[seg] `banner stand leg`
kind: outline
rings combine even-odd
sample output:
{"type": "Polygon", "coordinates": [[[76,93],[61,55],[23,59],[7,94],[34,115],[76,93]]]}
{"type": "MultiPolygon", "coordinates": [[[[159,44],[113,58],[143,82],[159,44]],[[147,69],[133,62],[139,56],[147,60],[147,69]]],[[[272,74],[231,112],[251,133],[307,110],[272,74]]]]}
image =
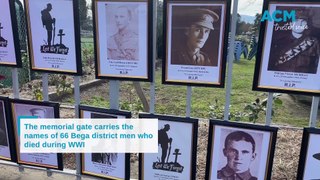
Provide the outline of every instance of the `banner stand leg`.
{"type": "Polygon", "coordinates": [[[12,73],[12,82],[13,94],[15,99],[19,99],[19,85],[18,74],[18,70],[17,68],[13,68],[11,69],[12,73]]]}
{"type": "Polygon", "coordinates": [[[187,94],[186,109],[186,117],[190,117],[191,113],[191,104],[192,90],[192,86],[187,86],[187,94]]]}
{"type": "Polygon", "coordinates": [[[317,118],[319,103],[319,97],[313,96],[311,109],[309,122],[309,126],[314,128],[315,127],[317,126],[317,118]]]}
{"type": "Polygon", "coordinates": [[[110,107],[111,109],[115,109],[118,110],[119,108],[119,94],[120,84],[119,80],[110,80],[109,83],[109,87],[110,91],[109,93],[110,103],[110,107]]]}
{"type": "MultiPolygon", "coordinates": [[[[80,99],[80,76],[74,76],[74,90],[75,106],[75,117],[78,118],[80,117],[79,111],[80,99]]],[[[76,153],[75,155],[76,159],[76,178],[77,180],[81,180],[81,155],[80,153],[76,153]]]]}
{"type": "MultiPolygon", "coordinates": [[[[229,120],[230,104],[231,95],[232,81],[233,59],[234,61],[234,45],[237,20],[237,16],[232,16],[231,31],[229,35],[231,36],[230,39],[227,59],[228,65],[228,69],[226,93],[226,98],[224,112],[224,120],[227,121],[229,120]]],[[[233,10],[232,14],[238,14],[238,0],[234,0],[233,3],[233,10]]]]}
{"type": "Polygon", "coordinates": [[[42,81],[43,95],[43,100],[45,101],[49,101],[48,90],[48,73],[43,73],[42,76],[42,81]]]}
{"type": "Polygon", "coordinates": [[[272,121],[272,114],[273,98],[273,94],[275,93],[268,93],[267,105],[266,116],[266,120],[265,124],[268,126],[270,126],[272,121]]]}

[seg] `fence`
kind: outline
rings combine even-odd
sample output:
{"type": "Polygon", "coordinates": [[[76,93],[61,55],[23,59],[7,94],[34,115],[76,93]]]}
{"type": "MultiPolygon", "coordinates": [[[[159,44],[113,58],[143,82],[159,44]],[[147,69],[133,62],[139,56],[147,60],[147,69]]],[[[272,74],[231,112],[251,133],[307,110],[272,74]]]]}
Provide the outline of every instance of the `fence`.
{"type": "MultiPolygon", "coordinates": [[[[232,80],[233,57],[236,25],[237,16],[232,16],[232,20],[230,44],[229,50],[228,61],[228,71],[226,91],[226,99],[224,116],[224,120],[228,121],[230,101],[232,80]]],[[[119,105],[119,92],[120,88],[118,80],[111,80],[109,84],[110,86],[110,90],[109,94],[110,100],[110,109],[118,109],[119,105]]],[[[76,154],[76,173],[72,172],[56,171],[48,169],[42,169],[43,170],[47,171],[47,175],[50,176],[54,173],[61,173],[74,175],[77,179],[81,179],[82,176],[80,172],[81,170],[81,161],[80,154],[76,154]]],[[[79,116],[78,111],[79,113],[80,97],[80,77],[75,75],[74,80],[74,86],[75,112],[77,119],[79,116]]],[[[316,125],[317,112],[319,104],[319,97],[313,97],[311,113],[310,118],[310,127],[315,127],[316,125]]],[[[18,68],[11,68],[12,75],[12,79],[14,98],[19,98],[18,72],[18,68]]],[[[270,125],[272,121],[271,117],[272,109],[273,93],[268,93],[268,97],[266,117],[266,126],[270,125]]],[[[155,110],[155,84],[154,80],[150,85],[150,108],[149,112],[154,114],[155,110]]],[[[191,109],[191,105],[192,87],[187,85],[186,104],[186,117],[190,117],[191,109]]],[[[48,74],[43,72],[42,79],[43,91],[43,95],[44,101],[48,101],[48,74]]],[[[156,27],[157,23],[155,23],[153,28],[154,32],[153,41],[154,42],[153,57],[156,57],[157,50],[156,45],[156,27]]],[[[9,163],[1,163],[2,164],[18,166],[21,173],[26,166],[9,163]]],[[[239,1],[235,0],[233,6],[233,14],[237,14],[238,2],[239,1]]],[[[156,22],[156,15],[154,15],[154,22],[156,22]]],[[[155,69],[155,59],[153,62],[155,69]]],[[[21,3],[19,6],[21,9],[21,3]]],[[[158,8],[154,8],[155,11],[158,8]]],[[[154,69],[152,73],[155,73],[154,69]]],[[[42,168],[34,168],[36,169],[40,169],[42,168]]],[[[19,19],[22,21],[23,18],[19,19]]],[[[155,76],[153,74],[153,79],[155,76]]],[[[156,12],[153,13],[156,14],[156,12]]]]}

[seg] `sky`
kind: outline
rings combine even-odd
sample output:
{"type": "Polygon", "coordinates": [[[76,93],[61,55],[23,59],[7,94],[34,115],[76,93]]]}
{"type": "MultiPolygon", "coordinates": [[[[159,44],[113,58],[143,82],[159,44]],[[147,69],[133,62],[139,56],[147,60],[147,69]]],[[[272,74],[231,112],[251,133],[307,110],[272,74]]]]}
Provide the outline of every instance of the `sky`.
{"type": "Polygon", "coordinates": [[[262,12],[263,0],[238,0],[238,12],[240,15],[244,15],[255,16],[256,13],[260,13],[262,12]]]}

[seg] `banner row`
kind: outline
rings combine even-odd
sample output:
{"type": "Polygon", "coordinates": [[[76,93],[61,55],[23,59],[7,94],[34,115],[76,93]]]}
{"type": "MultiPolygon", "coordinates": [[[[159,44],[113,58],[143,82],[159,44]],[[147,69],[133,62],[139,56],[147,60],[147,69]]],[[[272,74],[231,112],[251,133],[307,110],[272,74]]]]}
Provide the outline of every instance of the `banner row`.
{"type": "MultiPolygon", "coordinates": [[[[213,1],[209,0],[199,1],[190,0],[186,1],[168,0],[164,2],[164,22],[163,35],[164,47],[163,76],[162,81],[166,84],[188,85],[195,86],[224,87],[228,45],[228,39],[230,20],[230,0],[213,1]]],[[[281,12],[290,12],[290,17],[278,18],[276,22],[271,18],[263,17],[261,24],[253,86],[254,90],[277,92],[289,92],[312,95],[320,95],[320,68],[319,64],[320,52],[319,38],[320,26],[320,18],[316,15],[320,13],[320,2],[301,3],[296,1],[292,2],[283,0],[275,2],[264,1],[263,16],[270,14],[281,14],[281,12]]],[[[153,70],[154,58],[153,51],[155,30],[154,25],[154,1],[148,0],[124,1],[94,0],[92,4],[93,16],[96,78],[105,78],[117,80],[153,81],[153,70]]],[[[79,4],[77,0],[24,0],[27,22],[30,64],[31,70],[44,72],[65,73],[75,75],[82,75],[80,28],[79,23],[79,4]]],[[[21,60],[19,48],[16,17],[14,9],[14,1],[0,0],[1,4],[0,27],[0,65],[21,67],[21,60]]]]}
{"type": "MultiPolygon", "coordinates": [[[[252,124],[232,122],[217,120],[210,120],[209,130],[208,139],[206,167],[206,179],[226,179],[235,177],[245,179],[271,179],[271,175],[278,128],[252,124]]],[[[139,154],[139,179],[151,179],[158,180],[163,179],[192,180],[196,179],[196,172],[198,145],[198,119],[163,115],[140,113],[138,118],[149,119],[158,119],[158,136],[157,140],[158,149],[158,153],[149,153],[139,154]]],[[[26,165],[63,170],[63,165],[62,154],[58,153],[20,153],[20,140],[18,128],[20,118],[31,116],[38,118],[59,118],[59,103],[11,99],[0,97],[0,159],[11,161],[26,165]]],[[[114,152],[110,153],[86,153],[81,155],[81,173],[83,174],[112,179],[130,179],[130,154],[126,153],[121,153],[114,152]]],[[[320,130],[313,128],[305,128],[303,136],[298,173],[298,179],[316,179],[318,174],[318,166],[320,159],[319,143],[320,137],[320,130]]],[[[79,109],[80,118],[90,119],[105,118],[120,119],[131,118],[131,112],[84,106],[80,106],[79,109]]]]}

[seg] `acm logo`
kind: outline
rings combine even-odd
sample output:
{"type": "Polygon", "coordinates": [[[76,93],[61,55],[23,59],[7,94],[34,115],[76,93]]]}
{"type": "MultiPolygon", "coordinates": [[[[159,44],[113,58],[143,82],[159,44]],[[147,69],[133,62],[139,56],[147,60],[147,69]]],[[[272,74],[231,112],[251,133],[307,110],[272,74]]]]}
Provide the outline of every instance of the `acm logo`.
{"type": "Polygon", "coordinates": [[[286,10],[274,10],[272,14],[267,10],[265,10],[261,18],[261,22],[267,21],[282,22],[286,22],[291,19],[292,22],[295,22],[296,20],[296,12],[297,11],[293,10],[289,12],[286,10]]]}

